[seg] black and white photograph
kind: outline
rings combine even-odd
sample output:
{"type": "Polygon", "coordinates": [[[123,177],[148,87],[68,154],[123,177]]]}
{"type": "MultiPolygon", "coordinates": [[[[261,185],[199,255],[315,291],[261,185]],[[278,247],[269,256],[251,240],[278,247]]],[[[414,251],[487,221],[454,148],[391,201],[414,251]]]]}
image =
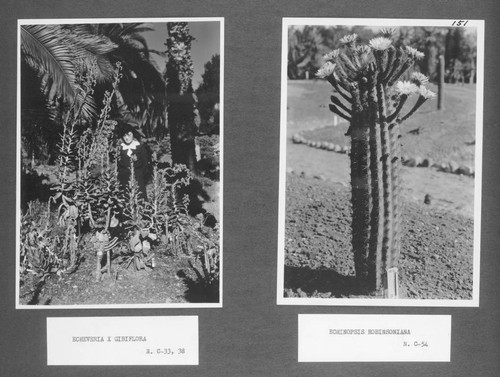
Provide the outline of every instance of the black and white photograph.
{"type": "Polygon", "coordinates": [[[222,306],[222,207],[224,18],[147,18],[143,19],[24,19],[18,21],[17,165],[16,272],[16,308],[109,308],[140,307],[181,308],[222,306]]]}
{"type": "Polygon", "coordinates": [[[0,98],[2,133],[0,150],[2,234],[0,376],[210,377],[465,376],[498,377],[500,368],[499,229],[500,145],[499,1],[491,0],[378,0],[286,0],[235,2],[229,0],[151,1],[116,0],[60,1],[6,0],[2,12],[0,98]]]}
{"type": "Polygon", "coordinates": [[[280,174],[277,299],[278,304],[309,305],[448,306],[479,306],[479,279],[482,137],[483,63],[484,25],[482,21],[465,20],[351,19],[315,19],[285,18],[283,22],[282,59],[280,174]]]}

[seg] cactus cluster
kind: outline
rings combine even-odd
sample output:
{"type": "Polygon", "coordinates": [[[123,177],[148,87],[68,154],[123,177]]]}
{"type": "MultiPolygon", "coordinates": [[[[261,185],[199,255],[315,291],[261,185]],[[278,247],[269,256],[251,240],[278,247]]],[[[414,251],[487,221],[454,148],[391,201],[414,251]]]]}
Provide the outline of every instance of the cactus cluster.
{"type": "Polygon", "coordinates": [[[401,245],[401,161],[400,124],[409,117],[429,98],[435,95],[424,86],[428,78],[419,72],[412,72],[408,81],[401,81],[401,77],[407,77],[416,60],[421,59],[424,54],[409,46],[395,47],[391,38],[394,29],[382,29],[382,36],[374,38],[366,45],[357,45],[357,34],[347,35],[340,40],[340,47],[324,56],[326,63],[317,71],[317,76],[325,79],[335,88],[335,94],[331,98],[330,110],[348,121],[350,125],[346,135],[351,137],[351,150],[350,157],[353,218],[352,223],[352,244],[354,255],[356,276],[368,292],[376,293],[381,291],[387,269],[397,266],[401,245]],[[418,95],[416,100],[403,115],[405,106],[411,95],[418,95]]]}

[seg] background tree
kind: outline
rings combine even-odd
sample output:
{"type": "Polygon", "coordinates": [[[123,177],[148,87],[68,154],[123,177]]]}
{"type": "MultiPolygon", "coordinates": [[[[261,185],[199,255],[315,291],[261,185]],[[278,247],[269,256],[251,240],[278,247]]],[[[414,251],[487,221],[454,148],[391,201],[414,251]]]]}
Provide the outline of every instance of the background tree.
{"type": "Polygon", "coordinates": [[[438,57],[440,54],[444,54],[445,49],[444,42],[444,37],[445,29],[436,27],[400,27],[396,33],[394,45],[399,46],[410,45],[424,52],[424,58],[416,63],[418,71],[428,76],[431,81],[437,81],[438,63],[438,57]]]}
{"type": "Polygon", "coordinates": [[[447,70],[446,80],[449,82],[455,82],[459,80],[465,80],[473,82],[474,80],[477,50],[476,37],[475,33],[466,33],[464,28],[449,28],[445,38],[445,62],[447,70]]]}
{"type": "MultiPolygon", "coordinates": [[[[455,82],[458,75],[467,81],[469,77],[475,75],[476,51],[476,35],[472,29],[435,27],[399,27],[394,36],[394,46],[400,46],[411,45],[424,52],[425,57],[416,63],[416,69],[430,77],[431,81],[437,81],[437,72],[438,56],[444,53],[448,82],[455,82]]],[[[315,25],[290,27],[288,31],[288,59],[287,74],[289,79],[305,79],[308,71],[310,79],[314,77],[314,73],[319,69],[324,62],[323,56],[328,52],[339,47],[339,38],[347,33],[357,34],[360,40],[370,40],[374,34],[375,27],[353,26],[339,26],[331,27],[315,25]]]]}
{"type": "Polygon", "coordinates": [[[54,156],[56,140],[55,136],[60,132],[63,120],[72,103],[78,105],[82,104],[82,121],[88,121],[95,118],[97,113],[96,101],[91,97],[83,98],[83,92],[78,81],[78,75],[83,71],[93,69],[99,82],[104,82],[112,74],[112,68],[105,55],[117,46],[107,39],[88,32],[74,25],[20,25],[21,41],[20,47],[21,73],[21,114],[23,146],[23,151],[30,157],[49,162],[54,156]]]}
{"type": "MultiPolygon", "coordinates": [[[[114,99],[112,117],[119,118],[128,123],[134,124],[139,131],[140,128],[147,137],[156,132],[161,133],[165,128],[164,113],[166,104],[165,95],[165,86],[162,75],[151,57],[151,52],[143,35],[144,32],[154,30],[142,23],[130,23],[128,24],[84,24],[72,26],[82,30],[86,33],[108,40],[116,46],[106,54],[105,58],[98,64],[114,65],[119,61],[122,66],[122,78],[114,99]]],[[[97,102],[102,102],[105,91],[110,89],[110,79],[99,82],[94,92],[97,102]]]]}
{"type": "Polygon", "coordinates": [[[191,171],[195,171],[196,158],[195,149],[195,135],[197,130],[195,108],[195,99],[192,86],[193,68],[193,63],[191,55],[191,44],[194,39],[190,34],[187,22],[169,22],[167,25],[167,31],[168,35],[166,40],[167,52],[167,61],[164,76],[166,82],[167,100],[168,125],[170,133],[172,160],[174,164],[185,164],[191,171]]]}
{"type": "Polygon", "coordinates": [[[59,125],[55,120],[51,118],[48,108],[47,99],[43,92],[37,89],[42,88],[42,82],[36,71],[31,68],[23,59],[21,63],[21,106],[22,112],[21,123],[22,121],[21,134],[22,141],[21,143],[23,160],[32,159],[36,159],[46,164],[54,153],[59,137],[60,129],[59,125]]]}
{"type": "Polygon", "coordinates": [[[198,108],[200,115],[200,132],[208,134],[219,133],[219,114],[218,105],[220,101],[220,55],[218,54],[212,56],[211,60],[204,65],[205,70],[202,76],[202,82],[196,90],[196,94],[198,101],[198,108]]]}
{"type": "Polygon", "coordinates": [[[468,30],[464,28],[420,27],[401,27],[396,38],[396,45],[412,44],[425,53],[425,58],[418,62],[417,66],[420,72],[430,77],[431,81],[435,81],[437,77],[437,72],[438,56],[442,54],[445,58],[446,76],[445,78],[447,82],[456,82],[459,78],[467,80],[473,72],[471,71],[475,69],[476,57],[476,33],[472,30],[468,30]]]}
{"type": "MultiPolygon", "coordinates": [[[[116,102],[118,115],[128,122],[135,124],[137,128],[142,130],[145,135],[149,137],[155,135],[160,137],[164,135],[166,130],[165,114],[166,102],[166,86],[162,75],[151,57],[152,53],[161,53],[149,49],[148,45],[143,33],[155,30],[142,23],[130,23],[126,24],[89,24],[85,25],[91,32],[109,39],[117,47],[108,53],[107,57],[111,63],[122,62],[122,77],[119,84],[116,102]]],[[[109,84],[97,89],[102,93],[109,88],[109,84]]]]}
{"type": "Polygon", "coordinates": [[[318,32],[318,28],[315,26],[309,26],[307,25],[301,28],[290,27],[288,31],[288,58],[287,73],[289,79],[304,79],[307,71],[315,70],[316,65],[314,62],[316,56],[321,46],[322,37],[318,32]]]}
{"type": "Polygon", "coordinates": [[[360,26],[349,27],[345,26],[328,27],[319,26],[305,26],[302,28],[290,27],[288,33],[288,68],[287,70],[289,79],[305,79],[307,71],[309,74],[309,78],[313,78],[317,70],[321,67],[324,62],[323,56],[328,52],[339,47],[339,38],[347,33],[355,33],[362,39],[366,40],[372,37],[373,33],[370,29],[360,26]]]}

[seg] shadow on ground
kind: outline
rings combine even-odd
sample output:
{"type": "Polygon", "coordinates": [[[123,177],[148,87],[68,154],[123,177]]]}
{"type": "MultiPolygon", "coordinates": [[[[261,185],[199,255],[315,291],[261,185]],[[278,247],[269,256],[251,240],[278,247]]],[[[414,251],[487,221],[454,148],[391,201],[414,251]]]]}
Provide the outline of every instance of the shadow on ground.
{"type": "Polygon", "coordinates": [[[333,270],[327,269],[312,269],[309,267],[297,267],[285,266],[284,275],[285,297],[324,297],[339,298],[365,294],[367,292],[358,283],[354,276],[345,276],[340,274],[333,270]]]}
{"type": "Polygon", "coordinates": [[[198,275],[198,271],[193,267],[192,268],[197,274],[197,279],[194,279],[186,274],[184,270],[180,270],[176,273],[178,277],[182,278],[187,288],[184,294],[184,298],[189,302],[196,303],[219,303],[219,280],[208,282],[202,277],[198,275]]]}

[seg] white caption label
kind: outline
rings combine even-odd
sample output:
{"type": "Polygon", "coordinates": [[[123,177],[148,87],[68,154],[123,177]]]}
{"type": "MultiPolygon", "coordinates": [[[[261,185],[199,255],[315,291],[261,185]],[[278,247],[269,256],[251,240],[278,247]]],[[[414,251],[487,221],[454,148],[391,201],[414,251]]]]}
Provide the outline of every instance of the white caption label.
{"type": "Polygon", "coordinates": [[[451,316],[445,315],[299,315],[298,322],[298,362],[446,362],[450,362],[451,334],[451,316]]]}
{"type": "Polygon", "coordinates": [[[47,365],[198,365],[199,360],[198,323],[198,316],[161,316],[156,317],[83,317],[61,318],[47,318],[47,365]]]}

